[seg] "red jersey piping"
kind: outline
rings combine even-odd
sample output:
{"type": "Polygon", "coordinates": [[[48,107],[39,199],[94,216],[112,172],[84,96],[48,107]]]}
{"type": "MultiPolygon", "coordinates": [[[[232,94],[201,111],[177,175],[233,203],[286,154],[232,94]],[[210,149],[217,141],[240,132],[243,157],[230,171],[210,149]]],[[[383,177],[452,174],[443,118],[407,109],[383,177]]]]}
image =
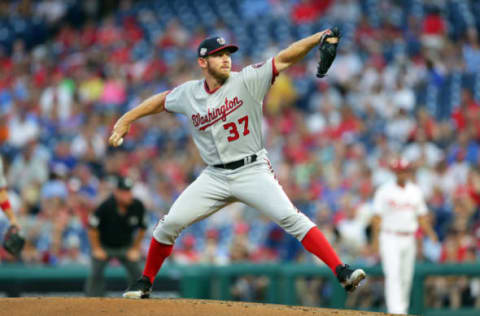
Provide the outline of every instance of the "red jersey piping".
{"type": "Polygon", "coordinates": [[[204,87],[205,91],[209,94],[212,94],[216,92],[222,85],[219,86],[213,90],[209,90],[209,88],[206,82],[206,80],[204,80],[204,87]]]}
{"type": "Polygon", "coordinates": [[[271,84],[273,85],[274,82],[276,78],[279,74],[278,70],[276,68],[275,64],[275,60],[276,59],[272,58],[272,75],[271,84]]]}

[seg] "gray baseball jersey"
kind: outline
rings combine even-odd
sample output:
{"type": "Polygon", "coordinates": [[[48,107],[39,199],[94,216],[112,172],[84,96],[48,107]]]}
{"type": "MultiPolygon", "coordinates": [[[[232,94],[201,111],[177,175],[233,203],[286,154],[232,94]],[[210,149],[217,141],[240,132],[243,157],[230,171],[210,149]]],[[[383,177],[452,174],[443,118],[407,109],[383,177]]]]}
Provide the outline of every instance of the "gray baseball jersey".
{"type": "Polygon", "coordinates": [[[196,80],[187,82],[174,89],[166,96],[165,109],[170,112],[185,114],[190,120],[190,125],[193,139],[199,150],[201,156],[206,164],[211,165],[236,161],[261,150],[264,146],[261,132],[262,116],[262,104],[265,96],[278,73],[275,68],[272,57],[268,61],[243,68],[240,72],[233,72],[223,85],[213,91],[209,91],[204,80],[196,80]]]}
{"type": "Polygon", "coordinates": [[[185,114],[189,118],[193,139],[204,161],[209,165],[192,184],[186,188],[171,207],[168,214],[160,220],[155,229],[153,235],[158,242],[165,244],[173,244],[182,230],[192,224],[209,216],[230,203],[238,201],[251,206],[270,218],[298,240],[302,240],[306,234],[315,224],[307,217],[295,208],[276,179],[264,148],[261,131],[262,115],[262,102],[277,74],[273,58],[265,62],[245,67],[241,72],[233,72],[223,85],[214,91],[209,91],[203,80],[191,81],[181,85],[171,91],[166,98],[165,107],[167,111],[185,114]],[[254,153],[258,154],[255,162],[248,162],[243,166],[232,170],[214,167],[214,165],[244,159],[254,153]]]}

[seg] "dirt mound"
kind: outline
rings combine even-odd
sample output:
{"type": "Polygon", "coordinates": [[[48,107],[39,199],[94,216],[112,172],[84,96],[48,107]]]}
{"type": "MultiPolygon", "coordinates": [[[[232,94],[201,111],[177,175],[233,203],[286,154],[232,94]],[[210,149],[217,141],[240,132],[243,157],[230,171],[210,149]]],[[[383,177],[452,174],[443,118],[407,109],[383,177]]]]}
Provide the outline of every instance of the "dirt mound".
{"type": "Polygon", "coordinates": [[[155,315],[170,316],[234,316],[238,315],[245,316],[257,315],[266,316],[306,316],[310,315],[323,316],[379,316],[388,314],[360,311],[338,310],[306,307],[251,303],[207,300],[173,299],[160,299],[138,300],[115,298],[52,298],[41,297],[37,298],[0,298],[0,315],[23,316],[95,316],[99,315],[106,316],[114,315],[123,316],[151,316],[155,315]]]}

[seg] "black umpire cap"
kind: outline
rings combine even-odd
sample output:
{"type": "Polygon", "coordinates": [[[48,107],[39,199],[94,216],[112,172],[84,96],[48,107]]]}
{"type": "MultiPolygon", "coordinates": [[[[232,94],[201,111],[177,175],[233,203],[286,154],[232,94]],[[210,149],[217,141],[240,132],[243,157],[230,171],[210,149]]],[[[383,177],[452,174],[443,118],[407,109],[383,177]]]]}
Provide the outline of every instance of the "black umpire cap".
{"type": "Polygon", "coordinates": [[[201,42],[201,43],[198,48],[198,57],[206,57],[214,53],[225,49],[226,50],[230,51],[232,53],[236,52],[239,48],[235,45],[231,44],[226,44],[225,38],[216,36],[217,37],[212,37],[208,38],[201,42]]]}
{"type": "Polygon", "coordinates": [[[128,191],[132,189],[134,184],[132,179],[128,178],[129,177],[124,177],[118,174],[114,174],[108,177],[108,182],[110,182],[114,188],[121,190],[128,191]]]}

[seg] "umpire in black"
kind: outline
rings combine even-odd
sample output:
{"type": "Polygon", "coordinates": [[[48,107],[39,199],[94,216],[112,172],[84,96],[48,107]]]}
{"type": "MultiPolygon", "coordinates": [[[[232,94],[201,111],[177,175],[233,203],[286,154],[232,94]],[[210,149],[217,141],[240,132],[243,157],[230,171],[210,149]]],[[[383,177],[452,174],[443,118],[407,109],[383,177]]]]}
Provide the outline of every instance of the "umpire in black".
{"type": "Polygon", "coordinates": [[[88,234],[90,242],[92,255],[91,266],[91,272],[86,284],[86,295],[98,297],[105,295],[105,289],[104,270],[111,259],[115,258],[126,268],[128,276],[128,284],[130,284],[141,275],[141,269],[139,263],[141,251],[141,244],[147,227],[145,221],[146,216],[144,206],[141,201],[133,197],[131,190],[133,183],[131,179],[115,175],[110,178],[114,184],[114,189],[112,194],[103,202],[98,207],[89,217],[89,229],[88,234]]]}

